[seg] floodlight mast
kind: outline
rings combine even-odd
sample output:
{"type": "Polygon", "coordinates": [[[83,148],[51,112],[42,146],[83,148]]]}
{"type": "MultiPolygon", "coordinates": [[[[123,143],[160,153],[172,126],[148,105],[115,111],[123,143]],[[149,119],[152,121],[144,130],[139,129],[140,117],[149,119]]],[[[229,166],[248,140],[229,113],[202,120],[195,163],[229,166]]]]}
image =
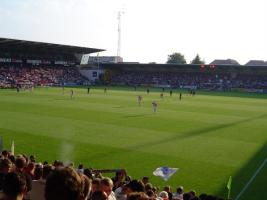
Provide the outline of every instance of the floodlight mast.
{"type": "Polygon", "coordinates": [[[120,52],[121,54],[120,50],[121,52],[121,15],[125,13],[123,11],[119,11],[118,14],[118,41],[117,46],[118,44],[117,49],[117,58],[120,57],[120,52]]]}

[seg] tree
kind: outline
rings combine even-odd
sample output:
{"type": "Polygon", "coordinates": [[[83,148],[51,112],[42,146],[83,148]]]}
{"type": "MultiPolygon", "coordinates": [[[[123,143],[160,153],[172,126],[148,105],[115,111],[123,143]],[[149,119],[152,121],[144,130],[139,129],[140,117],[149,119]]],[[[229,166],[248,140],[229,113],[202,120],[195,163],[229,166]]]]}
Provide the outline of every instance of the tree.
{"type": "Polygon", "coordinates": [[[170,55],[168,55],[167,65],[168,64],[186,64],[186,59],[185,61],[184,55],[183,55],[180,53],[174,53],[170,55]]]}
{"type": "Polygon", "coordinates": [[[195,58],[191,61],[191,64],[205,64],[205,61],[203,60],[201,60],[200,56],[197,54],[195,58]]]}

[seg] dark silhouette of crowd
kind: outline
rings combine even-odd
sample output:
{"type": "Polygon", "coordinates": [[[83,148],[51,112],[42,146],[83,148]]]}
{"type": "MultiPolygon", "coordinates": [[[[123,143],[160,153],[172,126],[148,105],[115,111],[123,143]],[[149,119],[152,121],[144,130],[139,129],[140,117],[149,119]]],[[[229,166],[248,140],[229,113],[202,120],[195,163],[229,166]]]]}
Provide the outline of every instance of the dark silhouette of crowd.
{"type": "Polygon", "coordinates": [[[199,89],[216,90],[232,90],[233,88],[248,89],[258,89],[267,90],[267,76],[261,75],[256,75],[240,74],[233,76],[228,74],[224,74],[189,72],[183,72],[179,73],[169,72],[139,72],[122,71],[113,73],[111,81],[112,84],[120,85],[139,86],[145,86],[149,85],[153,86],[165,85],[174,88],[182,88],[195,87],[199,89]]]}
{"type": "Polygon", "coordinates": [[[58,86],[64,84],[73,84],[81,85],[86,79],[78,72],[77,68],[68,66],[69,67],[61,66],[0,66],[0,88],[13,88],[19,86],[23,87],[48,86],[58,86]]]}
{"type": "Polygon", "coordinates": [[[0,200],[88,200],[170,200],[221,200],[223,199],[212,195],[203,194],[197,195],[195,191],[191,191],[185,192],[183,186],[178,186],[176,190],[173,192],[170,186],[166,186],[161,190],[150,182],[148,177],[146,176],[139,180],[135,179],[128,175],[125,169],[121,169],[97,170],[86,168],[81,164],[76,168],[71,163],[67,165],[60,161],[55,160],[53,164],[50,164],[46,161],[39,163],[34,155],[28,157],[23,154],[15,156],[10,152],[4,150],[1,154],[0,163],[0,200]],[[113,178],[105,177],[102,174],[106,172],[113,172],[115,173],[113,178]]]}

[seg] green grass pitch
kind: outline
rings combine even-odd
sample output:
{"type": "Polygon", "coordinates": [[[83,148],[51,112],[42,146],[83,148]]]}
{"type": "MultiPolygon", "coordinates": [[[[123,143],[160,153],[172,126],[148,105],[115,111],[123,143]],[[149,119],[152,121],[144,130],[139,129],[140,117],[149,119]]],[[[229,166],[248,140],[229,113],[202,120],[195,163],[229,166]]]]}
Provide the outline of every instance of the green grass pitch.
{"type": "MultiPolygon", "coordinates": [[[[262,163],[267,157],[267,96],[230,93],[200,93],[193,97],[184,93],[181,102],[176,90],[171,98],[166,90],[164,100],[160,100],[158,91],[153,91],[148,94],[143,90],[135,91],[131,88],[123,89],[109,88],[105,95],[102,88],[92,88],[89,95],[86,88],[74,88],[74,98],[70,100],[70,89],[65,87],[64,94],[61,88],[39,88],[32,92],[24,91],[17,93],[13,90],[0,90],[0,135],[3,139],[5,148],[9,149],[11,140],[15,140],[15,153],[35,154],[40,162],[46,160],[51,162],[57,159],[65,161],[73,161],[76,165],[81,162],[87,167],[100,168],[126,168],[131,177],[138,178],[149,176],[153,184],[161,186],[170,185],[175,189],[178,185],[183,185],[186,191],[193,189],[200,193],[218,194],[225,197],[227,192],[225,188],[230,174],[233,178],[232,187],[232,198],[236,197],[262,163]],[[179,171],[166,182],[152,175],[153,170],[160,166],[178,167],[179,171]],[[154,99],[159,103],[157,113],[152,113],[151,103],[154,99]],[[139,107],[137,101],[137,95],[143,95],[143,104],[139,107]]],[[[267,163],[239,199],[246,200],[267,199],[267,163]]]]}

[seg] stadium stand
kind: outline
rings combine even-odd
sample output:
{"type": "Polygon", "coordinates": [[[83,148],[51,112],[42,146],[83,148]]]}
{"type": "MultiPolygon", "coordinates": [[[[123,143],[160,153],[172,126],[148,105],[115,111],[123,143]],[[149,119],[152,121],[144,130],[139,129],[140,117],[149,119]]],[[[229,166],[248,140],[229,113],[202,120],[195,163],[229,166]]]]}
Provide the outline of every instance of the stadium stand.
{"type": "Polygon", "coordinates": [[[0,199],[15,199],[40,200],[44,199],[49,200],[54,200],[58,199],[65,200],[97,200],[101,199],[110,200],[150,200],[207,200],[222,200],[222,198],[210,195],[203,194],[197,195],[195,191],[184,192],[183,186],[178,186],[175,193],[173,193],[170,186],[166,186],[161,190],[149,182],[149,177],[145,177],[141,180],[132,179],[127,173],[125,169],[103,170],[83,169],[83,165],[81,165],[76,169],[72,166],[70,164],[66,165],[59,161],[55,161],[53,165],[46,162],[39,164],[34,156],[19,155],[15,156],[10,152],[6,151],[2,151],[0,157],[0,199]],[[116,172],[115,177],[112,178],[104,177],[100,174],[105,172],[116,172]]]}
{"type": "Polygon", "coordinates": [[[249,66],[207,65],[199,66],[201,65],[169,65],[147,64],[103,64],[103,66],[106,70],[110,70],[110,83],[114,85],[124,85],[135,86],[156,87],[183,88],[187,89],[192,88],[207,90],[230,91],[234,90],[252,92],[261,92],[259,93],[267,92],[267,68],[264,66],[249,66]]]}
{"type": "Polygon", "coordinates": [[[81,75],[78,71],[76,67],[69,67],[59,66],[55,67],[51,66],[0,66],[0,88],[13,88],[18,86],[26,88],[28,87],[45,86],[59,86],[63,84],[68,85],[82,85],[87,79],[81,75]]]}
{"type": "Polygon", "coordinates": [[[12,39],[6,38],[0,38],[0,88],[12,88],[20,86],[25,88],[39,86],[55,86],[64,85],[80,85],[88,80],[80,74],[77,67],[80,63],[82,56],[86,54],[98,52],[104,50],[91,48],[47,43],[12,39]]]}

